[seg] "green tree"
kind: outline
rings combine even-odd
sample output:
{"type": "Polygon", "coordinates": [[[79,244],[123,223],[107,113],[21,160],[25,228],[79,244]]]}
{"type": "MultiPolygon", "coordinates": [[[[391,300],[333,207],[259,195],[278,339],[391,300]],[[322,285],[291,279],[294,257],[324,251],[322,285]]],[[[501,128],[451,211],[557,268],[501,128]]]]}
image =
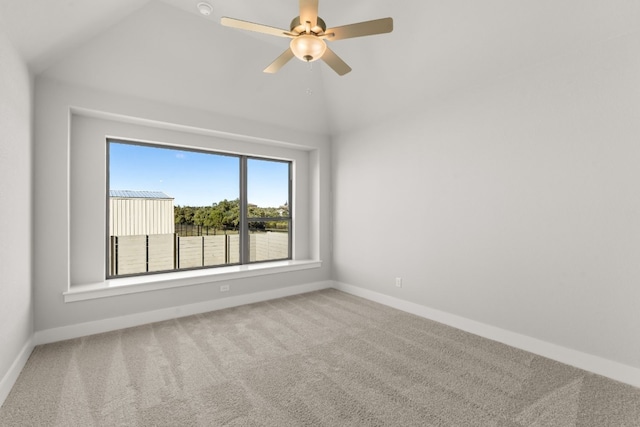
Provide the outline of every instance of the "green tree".
{"type": "Polygon", "coordinates": [[[214,207],[209,209],[205,223],[206,226],[219,230],[223,229],[223,216],[222,212],[214,207]]]}
{"type": "Polygon", "coordinates": [[[194,216],[193,217],[193,224],[200,226],[205,226],[205,224],[207,216],[207,208],[205,207],[199,207],[195,212],[194,216]]]}
{"type": "MultiPolygon", "coordinates": [[[[197,207],[189,206],[174,206],[175,224],[193,225],[211,228],[215,230],[237,230],[239,225],[239,199],[231,200],[225,199],[219,202],[214,203],[210,206],[197,207]]],[[[274,221],[254,221],[249,224],[250,229],[254,230],[277,229],[286,229],[288,222],[275,220],[276,218],[289,217],[289,207],[287,202],[278,207],[261,207],[254,204],[248,204],[248,218],[274,218],[274,221]]]]}
{"type": "Polygon", "coordinates": [[[181,206],[179,205],[174,207],[174,216],[175,224],[182,224],[193,225],[193,218],[195,211],[193,207],[187,206],[181,206]]]}
{"type": "Polygon", "coordinates": [[[239,223],[239,199],[231,201],[226,199],[212,206],[212,221],[220,225],[224,229],[232,229],[237,230],[239,223]]]}

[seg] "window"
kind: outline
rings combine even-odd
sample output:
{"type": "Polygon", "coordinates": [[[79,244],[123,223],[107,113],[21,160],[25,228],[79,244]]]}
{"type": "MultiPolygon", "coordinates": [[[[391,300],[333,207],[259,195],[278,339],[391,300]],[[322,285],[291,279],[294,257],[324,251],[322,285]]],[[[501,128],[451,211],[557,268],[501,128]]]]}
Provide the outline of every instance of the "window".
{"type": "Polygon", "coordinates": [[[107,178],[107,278],[182,270],[292,259],[291,162],[281,160],[186,149],[120,140],[108,139],[107,144],[108,159],[107,178]]]}

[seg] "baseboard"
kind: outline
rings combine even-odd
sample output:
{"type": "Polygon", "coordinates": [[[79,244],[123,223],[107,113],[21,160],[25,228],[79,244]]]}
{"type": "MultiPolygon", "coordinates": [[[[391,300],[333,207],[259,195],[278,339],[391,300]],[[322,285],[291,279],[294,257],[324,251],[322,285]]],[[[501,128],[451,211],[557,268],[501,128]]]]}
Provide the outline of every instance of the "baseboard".
{"type": "Polygon", "coordinates": [[[603,358],[571,349],[479,322],[414,303],[348,284],[338,282],[334,282],[333,288],[391,307],[477,335],[569,365],[640,388],[640,369],[603,358]]]}
{"type": "Polygon", "coordinates": [[[45,344],[100,333],[161,321],[197,314],[259,302],[325,289],[332,287],[332,281],[328,281],[300,285],[235,296],[175,307],[123,316],[44,330],[35,332],[33,341],[35,345],[45,344]]]}
{"type": "Polygon", "coordinates": [[[0,381],[0,407],[4,403],[17,379],[29,358],[34,348],[33,338],[29,338],[8,371],[0,381]]]}

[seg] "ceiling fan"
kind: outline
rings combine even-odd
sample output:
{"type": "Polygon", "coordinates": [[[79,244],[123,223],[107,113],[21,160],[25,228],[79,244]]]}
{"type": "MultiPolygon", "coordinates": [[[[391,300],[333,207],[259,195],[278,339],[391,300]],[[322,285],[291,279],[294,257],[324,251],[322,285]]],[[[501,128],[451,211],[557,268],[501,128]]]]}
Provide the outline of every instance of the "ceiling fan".
{"type": "Polygon", "coordinates": [[[318,0],[299,0],[300,15],[291,20],[290,30],[286,30],[227,17],[222,17],[221,24],[230,27],[262,33],[291,39],[289,48],[263,71],[267,73],[274,73],[281,69],[294,56],[305,62],[311,62],[321,59],[339,75],[344,75],[351,71],[350,67],[327,46],[325,40],[332,41],[392,32],[393,28],[393,18],[385,18],[346,25],[327,29],[325,22],[318,15],[318,0]]]}

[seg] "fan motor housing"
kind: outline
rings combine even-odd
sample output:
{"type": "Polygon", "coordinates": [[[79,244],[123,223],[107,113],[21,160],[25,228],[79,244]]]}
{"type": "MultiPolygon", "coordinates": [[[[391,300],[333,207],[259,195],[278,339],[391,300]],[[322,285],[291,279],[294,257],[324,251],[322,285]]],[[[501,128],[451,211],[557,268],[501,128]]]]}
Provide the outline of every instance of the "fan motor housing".
{"type": "MultiPolygon", "coordinates": [[[[306,30],[304,23],[300,21],[300,16],[298,16],[292,20],[290,26],[290,30],[292,33],[299,34],[304,33],[306,30]]],[[[319,17],[317,17],[317,25],[313,27],[309,30],[316,35],[322,35],[326,30],[326,23],[319,17]]]]}

